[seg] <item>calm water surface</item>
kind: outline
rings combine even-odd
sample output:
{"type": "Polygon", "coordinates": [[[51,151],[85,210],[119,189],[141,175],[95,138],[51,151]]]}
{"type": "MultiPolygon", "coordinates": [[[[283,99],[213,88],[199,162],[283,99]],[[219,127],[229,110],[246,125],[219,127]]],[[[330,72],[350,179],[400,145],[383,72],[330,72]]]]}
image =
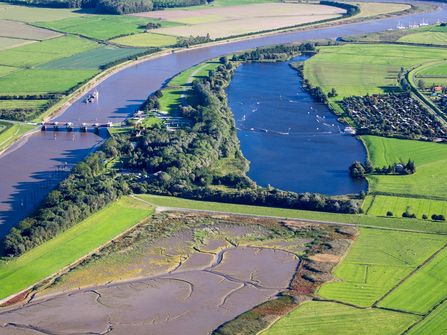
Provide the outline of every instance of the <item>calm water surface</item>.
{"type": "MultiPolygon", "coordinates": [[[[333,195],[352,193],[357,193],[366,188],[366,183],[353,180],[348,174],[348,167],[355,160],[365,160],[366,153],[362,143],[354,137],[340,134],[344,127],[324,104],[316,102],[301,86],[301,76],[285,62],[279,63],[255,63],[243,64],[237,69],[234,77],[227,90],[228,100],[234,115],[243,154],[251,162],[249,176],[262,186],[271,185],[278,188],[298,192],[315,192],[333,195]]],[[[305,57],[297,57],[294,61],[305,60],[305,57]]]]}

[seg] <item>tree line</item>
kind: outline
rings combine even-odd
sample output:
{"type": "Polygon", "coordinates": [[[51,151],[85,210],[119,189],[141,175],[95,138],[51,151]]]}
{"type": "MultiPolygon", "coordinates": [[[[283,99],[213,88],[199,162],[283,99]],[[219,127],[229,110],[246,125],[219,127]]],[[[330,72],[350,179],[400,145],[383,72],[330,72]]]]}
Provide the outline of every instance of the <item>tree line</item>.
{"type": "Polygon", "coordinates": [[[373,174],[391,175],[389,174],[398,175],[404,175],[415,174],[416,170],[415,162],[413,160],[409,159],[406,164],[401,162],[392,164],[387,166],[379,167],[374,168],[370,160],[368,160],[364,163],[357,161],[350,165],[349,172],[352,178],[359,179],[363,179],[368,174],[375,173],[373,174]]]}

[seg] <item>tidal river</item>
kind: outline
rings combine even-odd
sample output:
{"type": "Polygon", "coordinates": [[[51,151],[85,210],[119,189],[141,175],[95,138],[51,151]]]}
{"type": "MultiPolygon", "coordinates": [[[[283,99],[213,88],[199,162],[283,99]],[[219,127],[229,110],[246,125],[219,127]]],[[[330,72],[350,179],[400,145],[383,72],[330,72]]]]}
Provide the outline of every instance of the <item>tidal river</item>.
{"type": "MultiPolygon", "coordinates": [[[[333,195],[356,193],[366,189],[366,183],[353,180],[348,174],[348,167],[355,160],[363,161],[366,157],[366,152],[362,143],[354,137],[341,134],[345,126],[337,121],[337,117],[323,104],[315,101],[309,93],[303,89],[301,83],[302,79],[289,65],[288,61],[278,63],[249,63],[241,65],[237,70],[227,90],[229,103],[234,115],[243,154],[250,162],[249,176],[260,185],[265,186],[269,184],[280,189],[298,192],[314,192],[333,195]]],[[[308,57],[300,56],[291,61],[303,61],[308,57]]]]}
{"type": "MultiPolygon", "coordinates": [[[[384,31],[389,28],[395,28],[402,19],[398,17],[318,29],[285,33],[251,39],[244,41],[232,42],[174,53],[131,66],[111,76],[98,86],[100,97],[95,104],[82,104],[83,97],[73,104],[61,115],[55,118],[59,121],[86,122],[120,121],[135,111],[148,95],[159,88],[169,78],[191,66],[212,58],[234,52],[256,47],[313,39],[332,38],[360,33],[384,31]]],[[[87,155],[90,148],[102,141],[101,137],[92,134],[69,136],[37,133],[17,143],[0,156],[0,237],[5,234],[24,217],[30,214],[38,205],[46,195],[68,171],[69,167],[87,155]]],[[[447,17],[447,7],[439,3],[440,9],[431,13],[409,15],[404,20],[419,21],[424,20],[429,23],[435,23],[438,19],[447,17]]]]}

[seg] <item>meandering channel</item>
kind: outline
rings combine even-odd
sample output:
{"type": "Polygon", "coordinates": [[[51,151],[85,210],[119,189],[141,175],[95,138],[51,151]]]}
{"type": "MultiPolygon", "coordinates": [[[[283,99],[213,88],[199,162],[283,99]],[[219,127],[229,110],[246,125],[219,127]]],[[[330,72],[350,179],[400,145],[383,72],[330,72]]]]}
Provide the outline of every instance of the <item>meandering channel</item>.
{"type": "MultiPolygon", "coordinates": [[[[54,119],[60,121],[93,122],[120,121],[135,111],[148,95],[159,88],[169,78],[191,66],[218,56],[251,48],[311,39],[332,38],[360,33],[376,32],[395,27],[403,17],[393,17],[374,21],[340,25],[312,30],[283,33],[241,41],[224,43],[219,45],[187,50],[174,53],[129,67],[111,76],[99,85],[100,98],[94,104],[83,104],[84,96],[74,103],[62,114],[54,119]]],[[[5,234],[24,217],[30,214],[46,195],[68,172],[69,167],[87,155],[90,148],[102,141],[102,137],[92,134],[79,135],[49,134],[36,133],[17,143],[0,156],[0,237],[5,234]]],[[[440,9],[434,12],[409,15],[404,19],[415,21],[424,20],[428,23],[434,23],[440,18],[447,18],[447,5],[437,3],[440,9]]]]}

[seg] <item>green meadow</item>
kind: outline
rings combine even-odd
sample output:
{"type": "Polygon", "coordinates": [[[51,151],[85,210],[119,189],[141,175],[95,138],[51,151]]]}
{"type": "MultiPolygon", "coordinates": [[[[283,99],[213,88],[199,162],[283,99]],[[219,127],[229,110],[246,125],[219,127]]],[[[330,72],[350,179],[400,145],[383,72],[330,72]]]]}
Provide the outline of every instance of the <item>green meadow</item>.
{"type": "Polygon", "coordinates": [[[412,315],[376,309],[360,309],[332,302],[320,302],[312,301],[304,303],[299,307],[275,323],[268,329],[260,334],[265,335],[304,335],[308,334],[317,335],[324,335],[328,334],[335,335],[396,335],[402,332],[420,317],[412,315]]]}
{"type": "Polygon", "coordinates": [[[111,40],[111,42],[121,45],[136,47],[162,47],[175,45],[177,43],[177,39],[175,36],[165,35],[154,33],[140,33],[121,37],[111,40]]]}
{"type": "Polygon", "coordinates": [[[7,297],[40,281],[88,254],[94,250],[140,222],[152,213],[151,207],[127,197],[124,197],[117,201],[49,241],[31,250],[18,258],[0,261],[0,299],[7,297]]]}
{"type": "Polygon", "coordinates": [[[21,136],[27,132],[34,128],[33,126],[24,124],[13,124],[2,121],[0,121],[0,152],[4,150],[21,136]]]}
{"type": "Polygon", "coordinates": [[[363,136],[362,138],[367,148],[370,159],[375,167],[381,167],[400,162],[407,162],[409,158],[415,161],[416,171],[413,175],[372,175],[368,176],[370,192],[391,195],[395,195],[412,196],[437,199],[442,200],[447,198],[447,180],[445,177],[447,170],[447,146],[443,144],[428,142],[388,138],[372,136],[363,136]]]}
{"type": "Polygon", "coordinates": [[[385,299],[380,302],[379,306],[382,307],[423,314],[427,313],[435,306],[444,300],[447,296],[447,249],[444,249],[404,282],[389,295],[385,299]]]}
{"type": "Polygon", "coordinates": [[[338,265],[334,273],[337,280],[324,284],[319,290],[317,294],[323,298],[352,304],[363,307],[368,307],[372,305],[397,284],[420,264],[443,246],[447,240],[447,236],[395,231],[387,231],[372,229],[360,229],[360,234],[341,264],[338,265]]]}
{"type": "Polygon", "coordinates": [[[309,80],[311,85],[321,87],[326,94],[334,87],[338,94],[335,100],[340,100],[345,97],[388,92],[399,90],[397,78],[401,67],[409,68],[424,62],[428,62],[447,58],[447,49],[414,46],[379,44],[347,44],[340,46],[319,47],[319,53],[304,63],[304,77],[309,80]]]}
{"type": "Polygon", "coordinates": [[[447,333],[447,324],[446,320],[447,318],[447,301],[445,301],[431,313],[425,318],[412,328],[410,330],[407,334],[410,335],[424,335],[428,334],[433,335],[443,335],[447,333]]]}

